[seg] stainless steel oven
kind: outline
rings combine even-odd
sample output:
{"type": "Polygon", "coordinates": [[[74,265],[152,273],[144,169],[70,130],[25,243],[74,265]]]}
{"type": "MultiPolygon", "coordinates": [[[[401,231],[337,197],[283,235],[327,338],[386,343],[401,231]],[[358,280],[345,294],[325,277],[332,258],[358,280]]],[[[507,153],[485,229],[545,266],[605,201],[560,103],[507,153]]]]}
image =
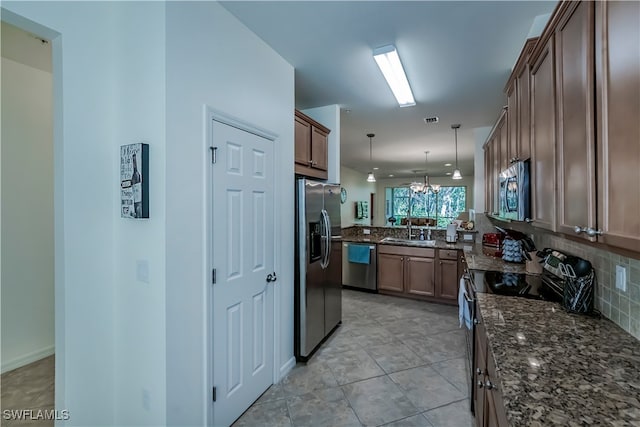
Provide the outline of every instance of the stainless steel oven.
{"type": "Polygon", "coordinates": [[[476,297],[477,289],[474,282],[482,283],[484,279],[484,272],[480,271],[470,271],[465,268],[464,276],[465,291],[465,295],[464,299],[468,309],[469,319],[463,319],[463,327],[465,332],[467,367],[467,376],[469,384],[470,409],[474,414],[474,397],[475,389],[473,380],[474,376],[474,371],[475,347],[474,343],[475,337],[475,329],[478,321],[476,314],[476,297]]]}

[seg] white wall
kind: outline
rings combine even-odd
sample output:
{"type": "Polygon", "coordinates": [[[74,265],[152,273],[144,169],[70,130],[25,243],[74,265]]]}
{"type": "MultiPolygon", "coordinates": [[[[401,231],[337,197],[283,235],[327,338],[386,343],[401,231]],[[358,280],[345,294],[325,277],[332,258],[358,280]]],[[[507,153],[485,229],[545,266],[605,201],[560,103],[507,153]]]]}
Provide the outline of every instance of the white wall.
{"type": "Polygon", "coordinates": [[[485,187],[484,178],[485,173],[484,154],[483,146],[487,139],[492,128],[490,125],[488,127],[473,128],[474,142],[474,190],[473,205],[469,205],[477,212],[485,212],[485,187]]]}
{"type": "MultiPolygon", "coordinates": [[[[388,178],[386,179],[378,179],[376,183],[376,201],[374,221],[374,226],[382,226],[386,225],[385,210],[385,188],[392,187],[406,186],[405,184],[412,182],[416,178],[388,178]]],[[[443,186],[467,186],[467,192],[466,194],[467,198],[466,203],[467,209],[474,206],[474,176],[465,176],[460,180],[454,180],[450,177],[433,177],[429,177],[431,184],[439,184],[443,186]]]]}
{"type": "Polygon", "coordinates": [[[52,74],[12,60],[2,56],[1,102],[2,106],[2,163],[1,167],[2,201],[1,338],[1,350],[2,372],[17,368],[54,353],[54,279],[53,196],[53,111],[52,74]]]}
{"type": "Polygon", "coordinates": [[[115,383],[115,425],[162,425],[166,423],[166,335],[166,310],[165,246],[169,244],[165,237],[166,217],[165,170],[166,166],[165,105],[165,4],[160,2],[122,2],[114,12],[113,20],[115,32],[112,36],[117,50],[114,67],[115,87],[118,95],[112,153],[112,171],[118,172],[113,182],[119,182],[119,152],[115,151],[122,144],[145,142],[149,144],[149,220],[120,219],[119,208],[119,187],[111,185],[115,191],[114,232],[115,275],[114,279],[115,383]],[[149,283],[137,279],[137,262],[148,263],[149,283]]]}
{"type": "Polygon", "coordinates": [[[4,2],[2,18],[20,27],[52,39],[54,88],[54,166],[56,345],[56,408],[69,410],[71,425],[112,425],[135,424],[160,425],[165,423],[165,354],[164,215],[165,111],[164,46],[164,3],[94,2],[4,2]],[[142,141],[150,143],[150,187],[151,219],[143,222],[119,218],[119,145],[142,141]],[[136,259],[148,259],[150,284],[135,281],[136,259]],[[148,391],[148,406],[143,399],[143,389],[148,391]]]}
{"type": "MultiPolygon", "coordinates": [[[[347,190],[347,201],[341,205],[341,227],[348,227],[354,225],[371,225],[371,206],[369,206],[369,217],[362,219],[355,219],[355,207],[354,203],[358,201],[366,201],[370,204],[370,194],[376,192],[376,183],[370,183],[366,181],[368,174],[363,174],[352,169],[342,166],[341,168],[341,177],[342,179],[341,186],[347,190]]],[[[374,200],[375,205],[381,204],[384,205],[384,191],[380,199],[377,193],[374,200]]],[[[375,214],[377,215],[377,209],[375,214]]]]}
{"type": "Polygon", "coordinates": [[[203,106],[206,105],[278,134],[279,138],[276,142],[276,187],[279,212],[276,232],[278,248],[276,252],[276,316],[279,326],[275,332],[280,338],[275,369],[287,371],[294,363],[293,354],[294,191],[293,151],[294,69],[217,3],[195,1],[167,3],[167,152],[167,201],[167,243],[166,264],[167,286],[167,423],[171,425],[203,425],[210,404],[210,399],[203,400],[202,395],[210,396],[206,386],[206,307],[209,285],[204,243],[205,223],[204,189],[205,165],[203,106]]]}
{"type": "Polygon", "coordinates": [[[328,177],[327,181],[331,183],[341,183],[340,152],[340,136],[341,132],[340,123],[340,107],[337,105],[328,105],[330,106],[319,107],[310,109],[302,110],[305,114],[322,124],[331,130],[328,139],[328,177]]]}

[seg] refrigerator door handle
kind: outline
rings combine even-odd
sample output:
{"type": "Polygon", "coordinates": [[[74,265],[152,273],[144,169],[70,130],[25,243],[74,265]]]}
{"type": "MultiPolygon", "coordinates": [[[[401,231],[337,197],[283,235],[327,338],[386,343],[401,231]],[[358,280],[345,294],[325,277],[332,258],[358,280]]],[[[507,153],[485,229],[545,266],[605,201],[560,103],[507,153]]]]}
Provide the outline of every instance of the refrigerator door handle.
{"type": "Polygon", "coordinates": [[[331,237],[332,235],[331,230],[332,232],[330,217],[327,211],[325,210],[326,229],[327,233],[327,248],[326,265],[329,266],[331,258],[331,254],[332,250],[331,245],[331,237]]]}
{"type": "Polygon", "coordinates": [[[322,209],[321,212],[321,220],[322,228],[324,228],[324,232],[322,233],[321,240],[324,245],[321,249],[322,254],[321,265],[321,269],[326,269],[328,265],[328,248],[330,244],[330,229],[326,226],[328,225],[327,220],[327,214],[326,210],[322,209]]]}

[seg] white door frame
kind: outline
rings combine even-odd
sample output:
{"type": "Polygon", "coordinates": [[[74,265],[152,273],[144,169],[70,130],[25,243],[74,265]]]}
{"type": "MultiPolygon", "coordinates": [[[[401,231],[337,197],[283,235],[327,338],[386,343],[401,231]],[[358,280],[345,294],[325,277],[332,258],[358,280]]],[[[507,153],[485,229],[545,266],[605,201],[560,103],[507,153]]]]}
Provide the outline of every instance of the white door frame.
{"type": "MultiPolygon", "coordinates": [[[[203,242],[205,246],[203,263],[204,267],[206,312],[204,329],[205,351],[204,359],[206,376],[204,395],[205,399],[205,417],[208,427],[213,425],[213,413],[212,390],[214,385],[213,372],[213,327],[212,281],[213,257],[213,249],[212,228],[213,214],[212,209],[213,197],[212,179],[213,175],[212,154],[211,150],[213,139],[213,121],[219,122],[264,138],[277,144],[278,135],[268,130],[218,110],[208,105],[204,105],[203,112],[204,133],[203,144],[204,192],[203,197],[204,203],[204,228],[205,232],[203,242]]],[[[274,313],[273,320],[274,339],[273,378],[274,383],[278,382],[280,370],[278,365],[280,349],[279,315],[280,281],[272,283],[274,293],[273,306],[274,313]]],[[[274,203],[274,214],[275,224],[273,250],[274,248],[274,268],[276,272],[280,271],[279,251],[280,225],[277,220],[281,209],[278,203],[274,203]]],[[[277,178],[280,165],[279,159],[274,146],[274,199],[278,200],[280,191],[277,178]]]]}
{"type": "Polygon", "coordinates": [[[54,234],[54,337],[55,367],[54,402],[55,408],[66,408],[66,366],[65,303],[65,257],[64,234],[64,187],[63,170],[64,160],[63,111],[62,56],[62,40],[61,33],[6,9],[0,7],[2,21],[42,38],[50,41],[52,58],[53,120],[53,205],[54,222],[53,226],[54,234]]]}

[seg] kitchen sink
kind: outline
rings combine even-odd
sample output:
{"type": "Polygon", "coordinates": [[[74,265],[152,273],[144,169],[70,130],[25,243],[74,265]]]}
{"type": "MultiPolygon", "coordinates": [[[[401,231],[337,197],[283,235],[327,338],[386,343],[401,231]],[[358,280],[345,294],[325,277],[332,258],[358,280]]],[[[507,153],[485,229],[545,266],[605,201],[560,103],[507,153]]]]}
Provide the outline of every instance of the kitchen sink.
{"type": "Polygon", "coordinates": [[[410,246],[427,247],[435,247],[436,243],[436,240],[417,240],[419,239],[411,240],[407,239],[390,237],[386,237],[379,242],[384,243],[404,245],[410,246]]]}

